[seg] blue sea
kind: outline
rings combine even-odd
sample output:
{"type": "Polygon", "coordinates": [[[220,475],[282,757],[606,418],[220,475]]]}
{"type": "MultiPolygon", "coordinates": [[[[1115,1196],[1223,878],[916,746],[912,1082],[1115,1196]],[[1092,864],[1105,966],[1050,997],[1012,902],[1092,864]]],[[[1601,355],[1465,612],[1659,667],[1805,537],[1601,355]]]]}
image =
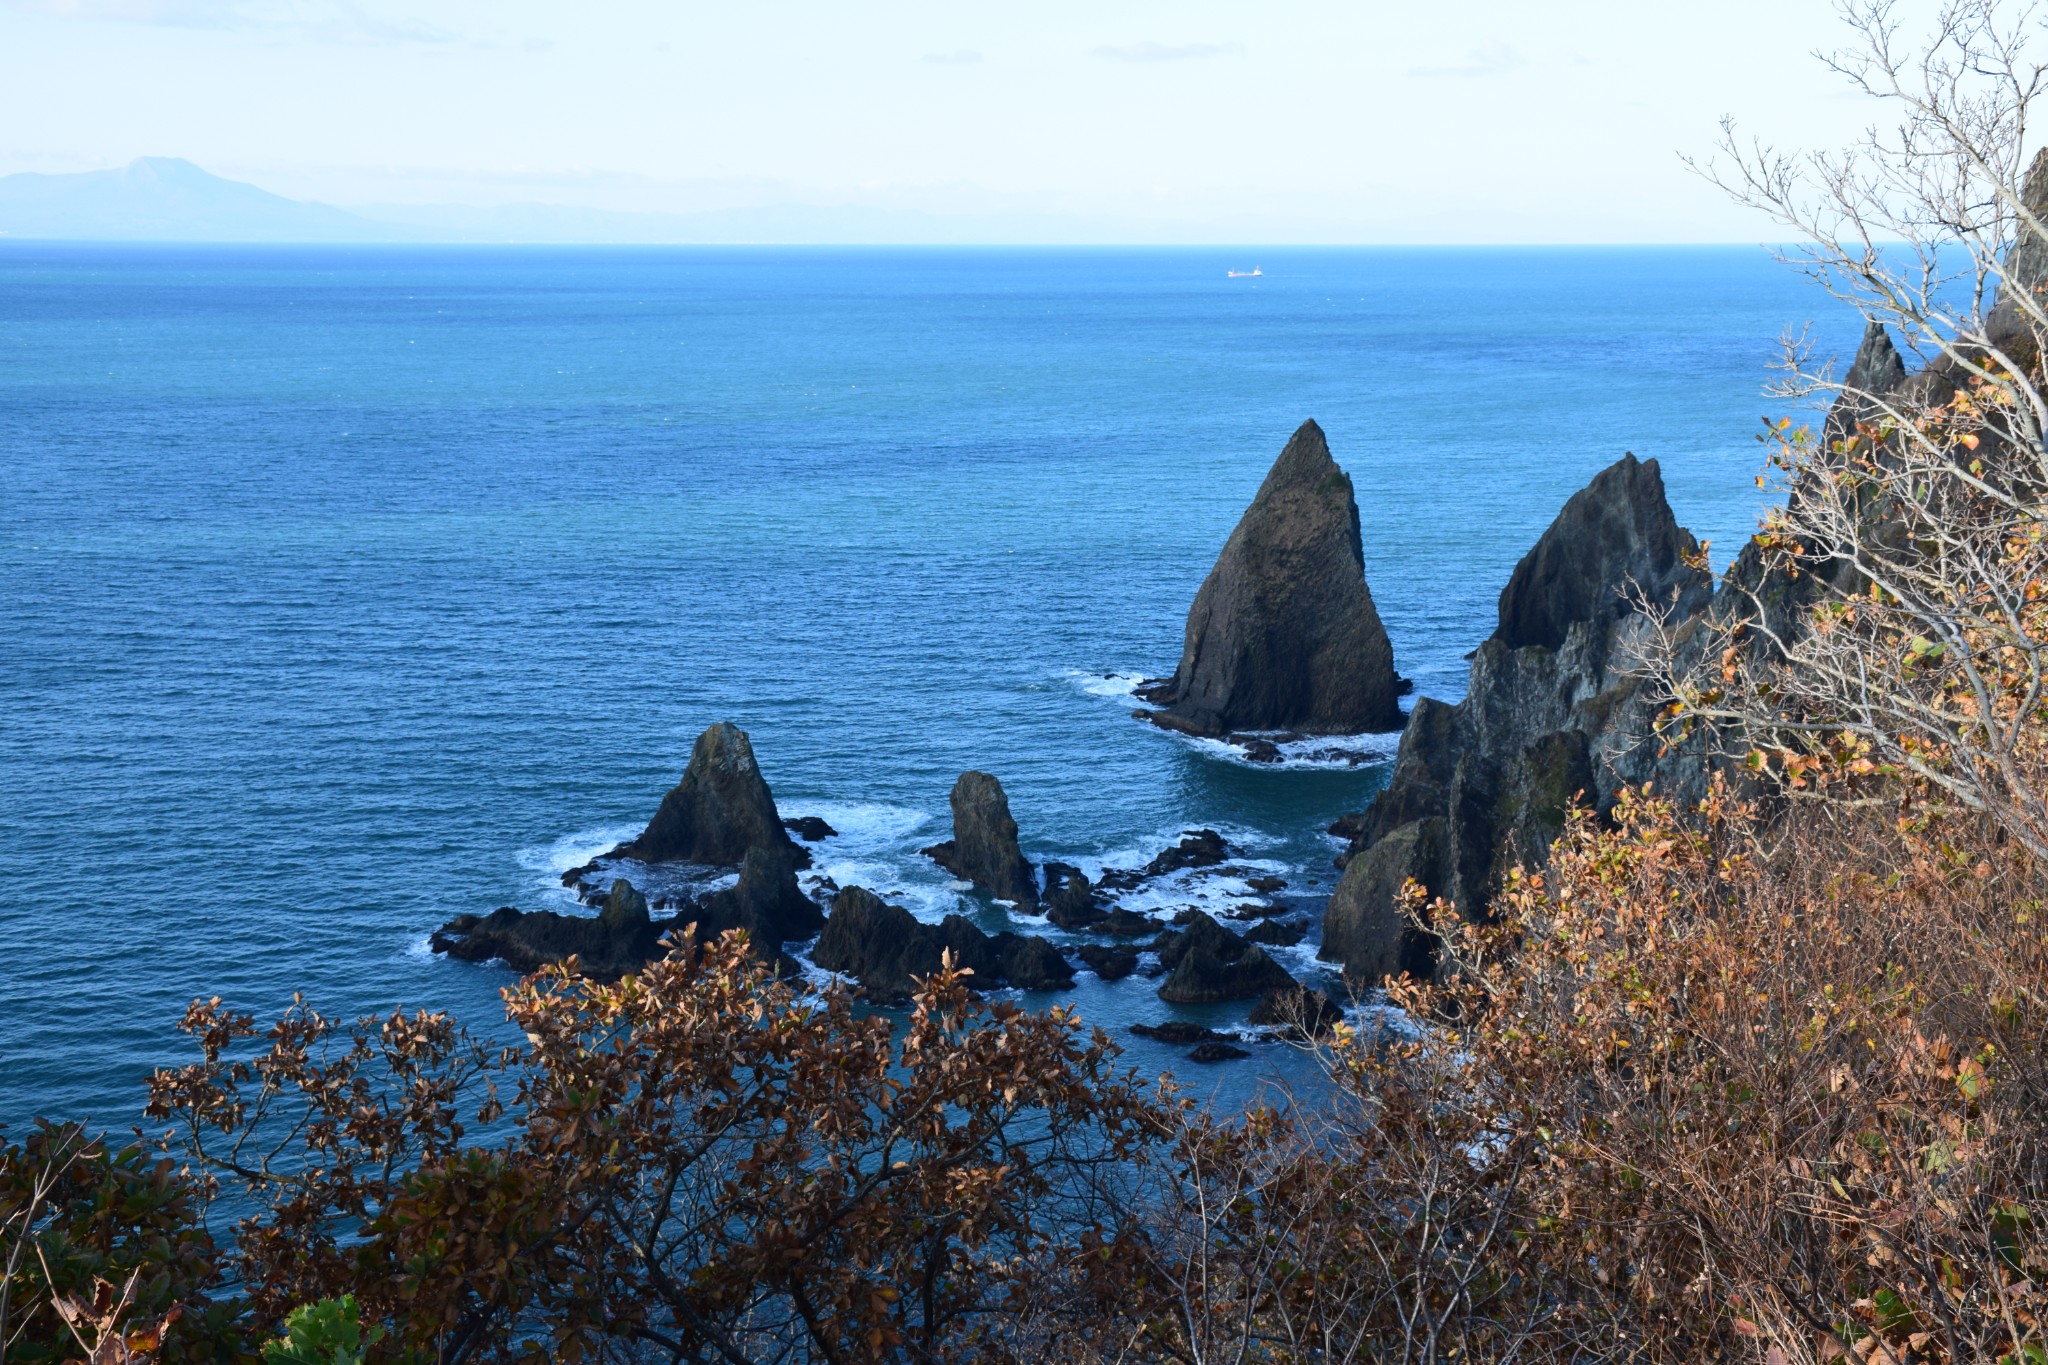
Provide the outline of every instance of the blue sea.
{"type": "MultiPolygon", "coordinates": [[[[1403,671],[1422,693],[1455,699],[1507,573],[1573,490],[1626,450],[1660,460],[1677,514],[1725,562],[1755,520],[1763,389],[1781,330],[1813,320],[1824,349],[1852,349],[1858,326],[1759,249],[1039,250],[192,248],[0,243],[0,690],[0,1122],[46,1113],[122,1128],[136,1121],[148,1069],[187,1057],[173,1024],[188,1000],[216,995],[267,1016],[299,992],[333,1015],[429,1005],[497,1030],[504,969],[435,959],[426,936],[454,913],[572,905],[558,874],[641,827],[709,722],[746,728],[785,815],[822,814],[841,834],[817,846],[820,868],[934,917],[971,900],[916,852],[945,835],[947,789],[969,767],[1003,779],[1030,854],[1099,866],[1142,861],[1191,827],[1220,829],[1311,914],[1334,883],[1328,822],[1372,796],[1395,737],[1364,741],[1364,765],[1259,767],[1131,720],[1130,679],[1172,669],[1188,601],[1281,445],[1304,418],[1318,419],[1358,490],[1368,575],[1403,671]]],[[[1105,986],[1084,971],[1070,999],[1129,1045],[1131,1063],[1229,1091],[1297,1065],[1275,1044],[1217,1070],[1124,1032],[1172,1016],[1229,1024],[1241,1010],[1171,1010],[1142,976],[1105,986]]],[[[1282,959],[1312,980],[1314,938],[1282,959]]]]}

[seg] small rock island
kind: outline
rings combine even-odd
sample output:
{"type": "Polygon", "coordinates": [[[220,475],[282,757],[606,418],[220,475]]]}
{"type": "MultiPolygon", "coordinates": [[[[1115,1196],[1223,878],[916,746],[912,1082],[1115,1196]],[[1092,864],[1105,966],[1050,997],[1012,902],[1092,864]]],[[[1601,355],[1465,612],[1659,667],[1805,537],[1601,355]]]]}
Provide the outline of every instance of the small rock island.
{"type": "Polygon", "coordinates": [[[1329,735],[1398,730],[1403,724],[1392,647],[1366,582],[1359,516],[1350,478],[1335,462],[1322,429],[1312,420],[1303,422],[1276,460],[1195,597],[1188,615],[1182,658],[1172,677],[1140,687],[1138,695],[1162,709],[1139,714],[1163,728],[1218,739],[1242,731],[1329,735]]]}

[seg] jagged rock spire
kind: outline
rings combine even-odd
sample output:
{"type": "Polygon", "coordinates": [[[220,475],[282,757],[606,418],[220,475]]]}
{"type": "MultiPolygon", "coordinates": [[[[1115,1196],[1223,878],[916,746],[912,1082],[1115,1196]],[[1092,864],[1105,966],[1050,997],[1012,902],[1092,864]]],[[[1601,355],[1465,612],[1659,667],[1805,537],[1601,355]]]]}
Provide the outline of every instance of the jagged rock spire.
{"type": "Polygon", "coordinates": [[[1168,727],[1211,736],[1238,730],[1295,730],[1313,733],[1350,733],[1397,728],[1401,724],[1391,646],[1365,581],[1358,513],[1350,479],[1332,458],[1323,430],[1312,420],[1303,423],[1279,455],[1196,596],[1187,618],[1184,653],[1171,681],[1147,695],[1167,708],[1153,718],[1168,727]]]}

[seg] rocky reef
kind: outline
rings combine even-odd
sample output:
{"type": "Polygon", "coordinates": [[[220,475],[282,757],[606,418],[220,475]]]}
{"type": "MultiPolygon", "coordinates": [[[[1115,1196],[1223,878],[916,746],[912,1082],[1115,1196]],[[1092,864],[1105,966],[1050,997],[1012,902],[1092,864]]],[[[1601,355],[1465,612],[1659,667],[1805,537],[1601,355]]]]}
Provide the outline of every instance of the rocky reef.
{"type": "Polygon", "coordinates": [[[695,925],[695,942],[707,942],[734,928],[746,931],[754,953],[789,973],[796,965],[782,951],[782,944],[813,938],[823,925],[823,911],[798,887],[794,858],[788,850],[761,848],[748,852],[736,886],[708,893],[666,917],[652,917],[645,895],[623,878],[614,880],[597,917],[588,917],[502,907],[485,916],[463,915],[452,919],[430,938],[430,948],[462,961],[501,960],[522,974],[575,957],[581,973],[601,979],[617,979],[670,952],[664,941],[695,925]]]}
{"type": "MultiPolygon", "coordinates": [[[[602,906],[596,918],[502,907],[486,916],[457,915],[430,938],[431,949],[462,960],[501,960],[522,973],[575,956],[581,972],[598,978],[615,978],[667,953],[662,940],[694,924],[696,941],[707,942],[732,929],[745,930],[755,953],[787,972],[796,968],[781,946],[815,937],[823,926],[823,911],[800,887],[796,872],[810,863],[810,854],[791,838],[755,761],[747,734],[729,723],[717,723],[699,735],[682,781],[666,797],[641,836],[564,875],[563,882],[602,906]],[[608,864],[625,858],[644,863],[690,862],[712,867],[739,865],[736,885],[665,903],[669,917],[653,918],[645,895],[623,876],[610,879],[608,892],[598,892],[608,864]]],[[[830,837],[833,830],[820,819],[801,823],[810,837],[830,837]]]]}
{"type": "Polygon", "coordinates": [[[1656,462],[1627,455],[1574,496],[1515,569],[1499,598],[1497,628],[1473,655],[1466,698],[1455,705],[1420,698],[1411,713],[1388,785],[1367,810],[1335,827],[1350,840],[1342,878],[1325,913],[1322,955],[1364,985],[1396,972],[1430,971],[1430,944],[1406,926],[1396,906],[1397,893],[1408,877],[1478,917],[1503,871],[1518,862],[1540,863],[1577,798],[1604,809],[1622,785],[1679,777],[1696,786],[1707,767],[1697,753],[1675,760],[1650,735],[1656,707],[1628,670],[1649,623],[1636,608],[1646,602],[1677,626],[1707,610],[1714,588],[1694,538],[1674,521],[1656,462]]]}
{"type": "Polygon", "coordinates": [[[1070,987],[1074,973],[1064,957],[1044,939],[1005,932],[989,936],[960,914],[947,915],[938,925],[923,924],[902,907],[887,903],[867,889],[851,885],[839,891],[811,957],[817,966],[855,978],[873,1000],[899,1001],[912,995],[916,980],[940,970],[944,953],[950,952],[955,965],[972,971],[977,987],[1007,983],[1029,991],[1070,987]]]}
{"type": "Polygon", "coordinates": [[[1402,724],[1392,649],[1366,583],[1358,514],[1350,479],[1334,461],[1320,426],[1307,420],[1287,443],[1196,594],[1187,618],[1183,655],[1172,677],[1141,687],[1137,695],[1163,709],[1138,713],[1160,726],[1199,736],[1220,737],[1241,731],[1286,731],[1312,735],[1394,730],[1402,724]]]}
{"type": "Polygon", "coordinates": [[[1018,831],[1004,790],[996,777],[977,770],[962,773],[949,795],[954,838],[922,851],[950,873],[979,887],[996,898],[1011,901],[1034,912],[1039,904],[1039,889],[1033,867],[1020,850],[1018,831]]]}

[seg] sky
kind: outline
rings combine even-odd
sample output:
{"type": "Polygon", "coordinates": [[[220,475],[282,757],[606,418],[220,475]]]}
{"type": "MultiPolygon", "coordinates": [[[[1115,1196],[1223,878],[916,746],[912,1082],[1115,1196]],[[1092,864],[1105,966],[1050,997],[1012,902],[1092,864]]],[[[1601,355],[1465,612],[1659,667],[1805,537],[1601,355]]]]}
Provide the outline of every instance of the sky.
{"type": "Polygon", "coordinates": [[[1100,241],[1429,242],[1757,242],[1777,234],[1685,168],[1680,155],[1709,156],[1721,117],[1791,146],[1838,146],[1880,111],[1820,68],[1814,50],[1839,46],[1843,32],[1829,0],[1719,0],[1711,7],[1660,0],[1476,0],[1430,5],[1382,0],[1035,0],[1025,3],[603,0],[0,0],[0,173],[99,170],[145,155],[180,157],[281,194],[340,205],[544,203],[605,210],[674,213],[786,203],[859,206],[979,218],[999,240],[1005,223],[1058,218],[1100,241]]]}

